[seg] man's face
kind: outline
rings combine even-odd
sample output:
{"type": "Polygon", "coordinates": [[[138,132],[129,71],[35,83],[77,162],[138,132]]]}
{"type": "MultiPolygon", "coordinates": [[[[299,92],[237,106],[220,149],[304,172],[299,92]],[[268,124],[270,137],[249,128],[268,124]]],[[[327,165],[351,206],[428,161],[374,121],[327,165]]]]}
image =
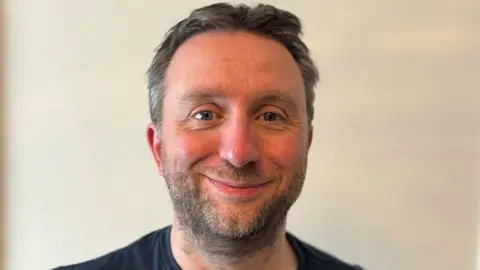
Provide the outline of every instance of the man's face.
{"type": "Polygon", "coordinates": [[[272,40],[252,34],[241,32],[230,33],[222,32],[211,32],[198,35],[184,43],[176,52],[166,74],[164,105],[162,125],[156,138],[151,129],[149,134],[152,150],[156,154],[157,164],[167,183],[173,203],[177,222],[197,234],[211,234],[235,239],[260,233],[266,228],[272,229],[282,225],[287,212],[302,190],[311,136],[308,127],[303,81],[298,66],[286,48],[272,40]]]}

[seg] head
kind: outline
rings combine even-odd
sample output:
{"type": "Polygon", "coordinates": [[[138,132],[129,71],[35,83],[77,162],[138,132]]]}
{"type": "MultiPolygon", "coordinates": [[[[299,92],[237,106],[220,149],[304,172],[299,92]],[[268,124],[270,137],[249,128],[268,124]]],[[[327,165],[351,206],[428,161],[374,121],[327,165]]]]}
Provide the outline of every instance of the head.
{"type": "Polygon", "coordinates": [[[243,5],[215,4],[194,11],[186,18],[170,29],[164,41],[158,48],[148,72],[148,84],[152,125],[148,127],[147,137],[159,171],[165,179],[171,196],[178,225],[198,239],[214,238],[229,241],[263,239],[282,228],[288,211],[300,194],[305,177],[308,150],[311,144],[314,94],[314,87],[318,79],[318,72],[309,55],[308,49],[300,39],[301,25],[297,17],[290,13],[267,5],[251,7],[243,5]]]}

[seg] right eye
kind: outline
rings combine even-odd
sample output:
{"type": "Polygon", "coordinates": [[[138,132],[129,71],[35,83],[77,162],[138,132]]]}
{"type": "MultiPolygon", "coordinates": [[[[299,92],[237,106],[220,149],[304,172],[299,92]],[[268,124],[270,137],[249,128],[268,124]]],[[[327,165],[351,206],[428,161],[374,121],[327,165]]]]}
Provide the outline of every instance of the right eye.
{"type": "Polygon", "coordinates": [[[210,110],[205,110],[198,112],[193,116],[197,119],[203,121],[209,121],[214,120],[219,117],[218,116],[216,113],[210,110]]]}

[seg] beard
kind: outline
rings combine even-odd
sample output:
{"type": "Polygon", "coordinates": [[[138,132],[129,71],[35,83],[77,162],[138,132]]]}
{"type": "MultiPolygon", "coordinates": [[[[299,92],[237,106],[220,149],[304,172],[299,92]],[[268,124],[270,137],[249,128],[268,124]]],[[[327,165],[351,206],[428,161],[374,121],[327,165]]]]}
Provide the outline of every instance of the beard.
{"type": "Polygon", "coordinates": [[[173,205],[174,213],[180,228],[188,237],[188,246],[198,249],[214,257],[229,258],[242,258],[274,244],[279,234],[285,226],[287,213],[300,194],[304,183],[306,168],[306,157],[293,166],[293,171],[285,175],[278,171],[270,174],[259,172],[255,164],[251,163],[241,168],[235,167],[227,162],[214,168],[206,168],[197,163],[189,169],[178,170],[174,160],[169,160],[167,155],[162,150],[162,165],[165,179],[173,205]],[[209,193],[202,194],[200,187],[201,181],[210,181],[201,174],[208,171],[227,179],[257,183],[269,182],[280,183],[279,189],[268,198],[257,204],[253,209],[241,203],[235,203],[229,207],[227,212],[220,212],[217,205],[222,203],[213,199],[209,193]]]}

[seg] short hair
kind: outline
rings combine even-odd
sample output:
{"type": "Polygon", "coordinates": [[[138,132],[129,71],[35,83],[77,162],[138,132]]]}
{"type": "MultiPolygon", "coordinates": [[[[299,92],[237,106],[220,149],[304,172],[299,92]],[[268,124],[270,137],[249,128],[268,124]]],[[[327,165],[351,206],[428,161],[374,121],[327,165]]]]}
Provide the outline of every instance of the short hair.
{"type": "Polygon", "coordinates": [[[309,54],[309,50],[300,38],[302,31],[301,22],[297,16],[287,11],[275,7],[271,5],[261,4],[251,7],[244,4],[234,5],[226,3],[218,3],[193,10],[190,15],[169,29],[163,42],[155,49],[155,55],[147,72],[147,85],[149,93],[150,119],[159,128],[162,120],[162,116],[165,87],[165,78],[168,67],[175,52],[185,41],[199,34],[211,31],[245,31],[269,38],[282,44],[290,53],[298,65],[302,76],[306,99],[306,109],[309,126],[311,129],[314,112],[314,102],[315,96],[314,89],[319,77],[318,71],[309,54]]]}

